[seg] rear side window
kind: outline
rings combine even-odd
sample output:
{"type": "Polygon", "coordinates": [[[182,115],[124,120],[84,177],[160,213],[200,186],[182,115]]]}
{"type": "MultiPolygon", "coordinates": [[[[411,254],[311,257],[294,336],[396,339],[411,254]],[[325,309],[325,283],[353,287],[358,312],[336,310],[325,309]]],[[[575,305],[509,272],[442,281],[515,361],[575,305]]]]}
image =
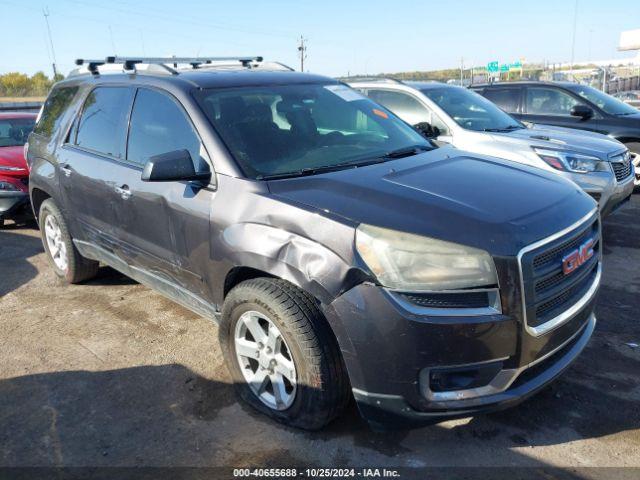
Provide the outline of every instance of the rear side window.
{"type": "Polygon", "coordinates": [[[61,120],[65,111],[67,110],[78,91],[78,86],[74,87],[56,87],[49,95],[43,107],[42,113],[38,122],[34,129],[34,133],[50,138],[60,125],[61,120]]]}
{"type": "Polygon", "coordinates": [[[582,103],[564,91],[555,88],[547,87],[530,87],[527,89],[526,102],[527,114],[554,115],[570,115],[571,109],[575,106],[582,103]]]}
{"type": "Polygon", "coordinates": [[[430,122],[431,119],[429,113],[423,105],[418,100],[407,94],[403,93],[385,90],[381,90],[369,89],[368,94],[369,98],[390,110],[398,116],[412,125],[424,122],[430,122]]]}
{"type": "Polygon", "coordinates": [[[498,106],[503,110],[509,112],[515,112],[518,110],[520,94],[520,90],[513,88],[505,88],[501,89],[495,88],[497,89],[485,89],[483,96],[498,106]]]}
{"type": "Polygon", "coordinates": [[[79,123],[75,145],[83,148],[120,159],[125,158],[125,145],[128,116],[133,98],[134,89],[126,87],[98,87],[91,92],[85,101],[79,123]]]}
{"type": "Polygon", "coordinates": [[[201,143],[199,138],[183,110],[178,104],[166,95],[156,91],[147,89],[140,89],[136,96],[131,118],[127,160],[143,166],[152,156],[185,149],[189,151],[197,171],[202,166],[201,153],[201,143]]]}

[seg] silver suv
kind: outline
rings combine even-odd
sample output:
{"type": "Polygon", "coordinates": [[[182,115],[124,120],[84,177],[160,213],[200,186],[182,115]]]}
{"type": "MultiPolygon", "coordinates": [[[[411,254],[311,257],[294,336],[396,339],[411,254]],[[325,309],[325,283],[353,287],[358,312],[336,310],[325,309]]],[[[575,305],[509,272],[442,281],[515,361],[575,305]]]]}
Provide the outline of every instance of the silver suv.
{"type": "Polygon", "coordinates": [[[451,144],[466,151],[498,157],[552,171],[573,181],[594,198],[598,203],[603,216],[620,206],[632,194],[634,176],[629,151],[622,143],[600,134],[558,127],[523,124],[480,95],[461,87],[434,82],[404,82],[388,79],[354,82],[352,86],[387,108],[440,144],[451,144]]]}

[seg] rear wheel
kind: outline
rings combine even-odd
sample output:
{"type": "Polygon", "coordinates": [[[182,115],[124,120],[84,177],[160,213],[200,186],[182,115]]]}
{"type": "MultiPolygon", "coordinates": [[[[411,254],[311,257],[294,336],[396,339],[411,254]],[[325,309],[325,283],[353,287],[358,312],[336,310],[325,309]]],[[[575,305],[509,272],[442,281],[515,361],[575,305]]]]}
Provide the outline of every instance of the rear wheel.
{"type": "Polygon", "coordinates": [[[315,302],[310,295],[285,280],[267,278],[259,278],[243,282],[230,291],[224,303],[220,328],[220,341],[236,388],[241,398],[259,411],[285,424],[304,429],[317,429],[323,427],[342,412],[349,399],[348,381],[336,340],[315,302]]]}
{"type": "Polygon", "coordinates": [[[42,203],[39,213],[39,223],[43,244],[49,260],[52,265],[57,276],[69,283],[79,283],[95,276],[99,266],[98,262],[82,257],[73,243],[63,216],[56,204],[50,198],[42,203]]]}

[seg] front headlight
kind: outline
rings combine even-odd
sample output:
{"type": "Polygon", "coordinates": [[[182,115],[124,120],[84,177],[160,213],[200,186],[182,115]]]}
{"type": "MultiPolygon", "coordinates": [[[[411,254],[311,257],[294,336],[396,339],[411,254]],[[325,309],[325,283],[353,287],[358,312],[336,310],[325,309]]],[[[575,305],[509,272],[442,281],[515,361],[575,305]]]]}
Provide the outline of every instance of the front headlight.
{"type": "Polygon", "coordinates": [[[356,247],[359,254],[383,286],[397,290],[410,291],[430,291],[474,288],[497,285],[497,276],[493,259],[486,251],[449,242],[383,228],[362,224],[356,229],[356,247]]]}
{"type": "Polygon", "coordinates": [[[573,152],[538,148],[533,149],[539,157],[548,164],[555,169],[564,171],[568,171],[576,173],[587,173],[597,171],[607,171],[608,167],[607,163],[594,156],[585,155],[573,152]]]}

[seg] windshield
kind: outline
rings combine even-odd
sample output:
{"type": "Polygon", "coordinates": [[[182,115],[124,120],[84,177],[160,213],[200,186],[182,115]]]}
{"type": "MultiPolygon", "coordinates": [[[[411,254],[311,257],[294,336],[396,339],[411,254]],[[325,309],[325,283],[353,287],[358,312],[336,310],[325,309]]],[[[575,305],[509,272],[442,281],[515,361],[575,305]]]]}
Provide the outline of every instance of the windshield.
{"type": "Polygon", "coordinates": [[[522,124],[506,113],[484,97],[470,90],[459,87],[445,87],[441,88],[431,88],[421,90],[423,94],[432,100],[443,110],[459,125],[463,128],[476,131],[506,131],[525,128],[522,124]]]}
{"type": "Polygon", "coordinates": [[[28,135],[30,134],[34,127],[35,120],[31,118],[11,118],[9,119],[0,119],[0,147],[17,146],[21,146],[26,143],[28,135]]]}
{"type": "Polygon", "coordinates": [[[397,157],[407,148],[406,156],[412,154],[411,149],[434,149],[431,143],[387,110],[346,86],[338,85],[305,84],[215,89],[196,92],[197,99],[218,133],[246,175],[251,178],[262,179],[277,176],[311,174],[319,170],[347,168],[397,157]]]}
{"type": "Polygon", "coordinates": [[[631,106],[621,101],[590,86],[575,84],[566,87],[570,90],[598,106],[601,109],[605,112],[612,115],[625,115],[638,114],[638,110],[631,106]]]}

